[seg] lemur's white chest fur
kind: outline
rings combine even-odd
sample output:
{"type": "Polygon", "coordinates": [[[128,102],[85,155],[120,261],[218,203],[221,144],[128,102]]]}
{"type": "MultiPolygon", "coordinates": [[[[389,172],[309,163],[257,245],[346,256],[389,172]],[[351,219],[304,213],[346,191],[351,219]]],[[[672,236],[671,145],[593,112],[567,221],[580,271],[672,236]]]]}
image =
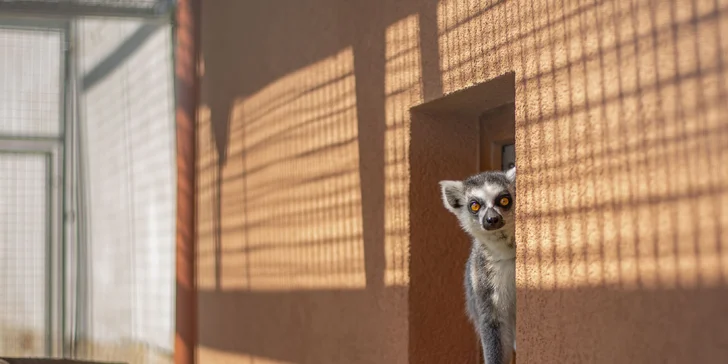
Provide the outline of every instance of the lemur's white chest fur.
{"type": "MultiPolygon", "coordinates": [[[[487,246],[483,246],[481,251],[490,269],[490,284],[493,288],[492,299],[494,304],[504,317],[515,316],[515,307],[514,305],[516,292],[515,281],[515,247],[501,242],[487,246]]],[[[479,244],[483,244],[476,240],[474,243],[479,244]]],[[[512,241],[512,237],[505,238],[512,241]]],[[[477,283],[478,278],[472,280],[477,283]]]]}
{"type": "Polygon", "coordinates": [[[513,330],[510,334],[514,349],[516,346],[516,334],[515,330],[516,320],[516,305],[515,262],[515,258],[494,262],[494,268],[494,281],[498,282],[497,288],[494,292],[493,298],[496,306],[500,309],[504,309],[504,312],[510,321],[509,326],[513,330]]]}
{"type": "Polygon", "coordinates": [[[511,307],[515,301],[515,258],[507,259],[490,262],[492,271],[492,279],[494,287],[493,296],[493,301],[496,307],[506,313],[511,314],[515,307],[511,307]]]}

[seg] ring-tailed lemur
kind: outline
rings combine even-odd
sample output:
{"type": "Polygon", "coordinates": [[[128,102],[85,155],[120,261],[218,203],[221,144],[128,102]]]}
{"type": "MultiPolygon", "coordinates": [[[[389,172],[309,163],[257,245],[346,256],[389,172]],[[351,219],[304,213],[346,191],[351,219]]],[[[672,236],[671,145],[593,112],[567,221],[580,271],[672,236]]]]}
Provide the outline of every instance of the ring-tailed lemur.
{"type": "Polygon", "coordinates": [[[480,338],[484,359],[487,364],[510,364],[515,346],[515,324],[516,320],[515,303],[515,220],[514,207],[516,171],[514,167],[506,172],[498,171],[488,171],[470,177],[462,181],[440,181],[443,202],[446,208],[457,217],[464,231],[472,236],[472,248],[466,265],[464,281],[468,315],[480,338]]]}

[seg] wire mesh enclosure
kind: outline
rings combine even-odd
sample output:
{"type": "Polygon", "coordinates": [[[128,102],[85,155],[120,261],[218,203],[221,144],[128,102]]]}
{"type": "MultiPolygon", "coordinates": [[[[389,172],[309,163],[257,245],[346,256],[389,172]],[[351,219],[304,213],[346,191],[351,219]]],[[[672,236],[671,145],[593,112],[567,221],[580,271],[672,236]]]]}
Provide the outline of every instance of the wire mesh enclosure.
{"type": "Polygon", "coordinates": [[[172,27],[168,15],[174,2],[162,0],[55,0],[0,0],[0,109],[0,356],[32,357],[60,357],[133,363],[171,363],[173,344],[175,201],[174,122],[172,27]]]}

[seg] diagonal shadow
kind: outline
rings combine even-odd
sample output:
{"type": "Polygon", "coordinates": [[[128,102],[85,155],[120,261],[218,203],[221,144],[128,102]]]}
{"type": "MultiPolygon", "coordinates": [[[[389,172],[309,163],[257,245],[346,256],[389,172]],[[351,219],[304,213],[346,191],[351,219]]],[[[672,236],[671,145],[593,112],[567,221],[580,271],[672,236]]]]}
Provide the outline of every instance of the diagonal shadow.
{"type": "Polygon", "coordinates": [[[143,45],[162,25],[154,23],[144,23],[103,60],[97,64],[94,68],[84,75],[81,82],[82,91],[87,90],[110,75],[143,45]]]}

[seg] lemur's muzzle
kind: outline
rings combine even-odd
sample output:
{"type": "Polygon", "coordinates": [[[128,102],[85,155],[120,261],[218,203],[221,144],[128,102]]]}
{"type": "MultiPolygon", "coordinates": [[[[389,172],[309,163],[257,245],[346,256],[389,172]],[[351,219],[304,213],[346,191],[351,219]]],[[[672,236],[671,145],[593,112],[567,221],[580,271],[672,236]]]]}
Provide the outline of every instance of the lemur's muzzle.
{"type": "Polygon", "coordinates": [[[484,229],[490,231],[499,229],[504,226],[504,222],[502,216],[491,207],[487,209],[485,213],[482,221],[482,225],[484,229]]]}

